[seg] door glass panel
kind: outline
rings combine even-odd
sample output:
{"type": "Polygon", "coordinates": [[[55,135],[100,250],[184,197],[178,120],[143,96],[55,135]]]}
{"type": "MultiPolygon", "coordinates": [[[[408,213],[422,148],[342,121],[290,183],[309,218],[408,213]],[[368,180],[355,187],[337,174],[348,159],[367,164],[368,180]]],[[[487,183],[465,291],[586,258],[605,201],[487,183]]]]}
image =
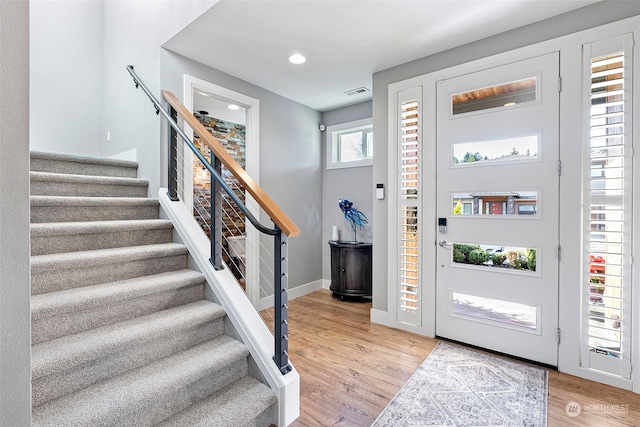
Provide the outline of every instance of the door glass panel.
{"type": "Polygon", "coordinates": [[[537,264],[537,250],[532,248],[508,247],[501,245],[485,245],[461,243],[453,243],[452,248],[452,262],[455,264],[461,264],[484,267],[495,269],[526,271],[536,272],[537,264]]]}
{"type": "Polygon", "coordinates": [[[452,312],[459,315],[473,317],[514,327],[532,330],[536,330],[538,325],[538,311],[536,306],[477,296],[452,291],[451,295],[452,301],[452,312]]]}
{"type": "Polygon", "coordinates": [[[452,193],[452,213],[455,215],[476,216],[485,215],[496,215],[509,216],[518,215],[533,216],[537,215],[537,207],[538,191],[516,191],[514,192],[480,192],[452,193]]]}
{"type": "Polygon", "coordinates": [[[467,92],[455,94],[451,98],[453,115],[502,107],[508,107],[527,102],[535,101],[537,96],[537,78],[534,77],[505,83],[499,85],[477,89],[467,92]]]}
{"type": "Polygon", "coordinates": [[[452,164],[455,166],[463,166],[472,164],[491,162],[506,162],[528,160],[536,160],[538,151],[538,135],[531,135],[520,137],[472,142],[452,143],[452,164]]]}

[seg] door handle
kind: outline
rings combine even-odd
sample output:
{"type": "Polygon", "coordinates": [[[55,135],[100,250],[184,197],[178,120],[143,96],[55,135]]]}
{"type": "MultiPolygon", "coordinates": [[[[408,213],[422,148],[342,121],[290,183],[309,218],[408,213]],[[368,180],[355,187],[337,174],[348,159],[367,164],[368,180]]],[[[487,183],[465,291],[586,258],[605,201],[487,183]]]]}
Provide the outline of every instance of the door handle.
{"type": "Polygon", "coordinates": [[[450,243],[446,242],[446,240],[442,239],[438,242],[438,243],[440,247],[449,247],[454,246],[450,243]]]}

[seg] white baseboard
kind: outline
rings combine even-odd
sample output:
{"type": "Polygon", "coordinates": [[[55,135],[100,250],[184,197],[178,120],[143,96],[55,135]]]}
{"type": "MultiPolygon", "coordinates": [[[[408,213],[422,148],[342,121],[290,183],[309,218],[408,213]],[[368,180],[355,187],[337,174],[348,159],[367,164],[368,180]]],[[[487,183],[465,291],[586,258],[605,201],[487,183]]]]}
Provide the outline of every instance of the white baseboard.
{"type": "MultiPolygon", "coordinates": [[[[315,291],[324,288],[324,279],[320,279],[312,282],[289,289],[288,295],[288,299],[291,300],[303,296],[307,294],[315,291]]],[[[269,296],[259,299],[256,309],[258,311],[273,307],[273,296],[269,296]]]]}
{"type": "Polygon", "coordinates": [[[391,317],[389,312],[375,309],[372,308],[370,311],[370,322],[380,324],[391,327],[395,327],[395,323],[391,317]]]}
{"type": "Polygon", "coordinates": [[[289,288],[289,301],[294,299],[315,291],[323,288],[323,280],[321,279],[293,288],[289,288]]]}
{"type": "Polygon", "coordinates": [[[321,279],[322,283],[322,288],[325,289],[330,289],[331,281],[328,279],[321,279]]]}

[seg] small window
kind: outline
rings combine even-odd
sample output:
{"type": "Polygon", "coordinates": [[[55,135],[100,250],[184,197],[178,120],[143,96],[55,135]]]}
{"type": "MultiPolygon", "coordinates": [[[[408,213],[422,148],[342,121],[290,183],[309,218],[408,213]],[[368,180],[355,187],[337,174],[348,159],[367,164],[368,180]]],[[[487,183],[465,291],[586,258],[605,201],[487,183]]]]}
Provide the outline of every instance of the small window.
{"type": "Polygon", "coordinates": [[[372,165],[373,155],[373,134],[372,119],[366,119],[327,127],[327,169],[343,168],[348,167],[367,166],[372,165]]]}

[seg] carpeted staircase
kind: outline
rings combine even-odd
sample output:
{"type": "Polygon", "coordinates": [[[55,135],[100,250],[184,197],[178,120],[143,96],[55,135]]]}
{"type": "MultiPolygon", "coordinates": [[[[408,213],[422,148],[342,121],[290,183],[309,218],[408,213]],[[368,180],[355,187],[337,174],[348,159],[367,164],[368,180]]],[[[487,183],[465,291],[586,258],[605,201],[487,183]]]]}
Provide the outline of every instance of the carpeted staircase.
{"type": "Polygon", "coordinates": [[[147,198],[147,181],[137,179],[137,165],[132,162],[33,152],[31,156],[32,381],[33,401],[33,426],[269,426],[274,419],[277,398],[270,388],[248,375],[248,350],[242,343],[225,334],[225,312],[220,306],[205,299],[205,279],[199,272],[188,269],[187,247],[172,241],[173,231],[170,221],[159,219],[159,202],[147,198]]]}

